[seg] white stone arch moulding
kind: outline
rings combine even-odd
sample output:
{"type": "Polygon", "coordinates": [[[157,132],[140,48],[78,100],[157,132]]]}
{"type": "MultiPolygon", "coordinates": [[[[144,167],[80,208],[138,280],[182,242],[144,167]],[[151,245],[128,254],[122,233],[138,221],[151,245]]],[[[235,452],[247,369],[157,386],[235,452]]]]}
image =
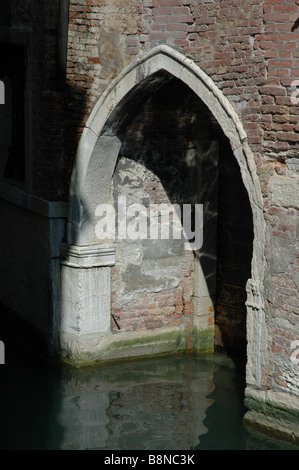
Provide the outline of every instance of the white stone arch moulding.
{"type": "Polygon", "coordinates": [[[246,134],[236,112],[228,100],[215,84],[212,79],[191,60],[169,46],[162,45],[154,48],[142,57],[137,59],[127,66],[108,87],[97,102],[84,128],[79,144],[71,181],[69,207],[66,251],[69,256],[69,266],[74,259],[74,266],[94,266],[92,259],[97,260],[97,266],[108,266],[113,264],[113,253],[108,246],[102,246],[100,260],[98,259],[97,240],[94,233],[95,221],[94,217],[96,205],[107,201],[111,180],[121,143],[113,133],[101,134],[110,115],[123,98],[127,96],[134,87],[147,78],[160,71],[165,71],[184,82],[205,104],[216,118],[224,133],[229,140],[234,154],[239,164],[242,178],[248,194],[253,216],[254,234],[252,266],[252,277],[247,284],[247,308],[249,312],[247,323],[248,348],[254,350],[255,362],[250,369],[253,373],[250,382],[259,383],[260,357],[265,353],[265,331],[259,331],[264,317],[263,285],[264,269],[264,244],[265,230],[263,214],[263,202],[253,154],[249,147],[246,134]]]}

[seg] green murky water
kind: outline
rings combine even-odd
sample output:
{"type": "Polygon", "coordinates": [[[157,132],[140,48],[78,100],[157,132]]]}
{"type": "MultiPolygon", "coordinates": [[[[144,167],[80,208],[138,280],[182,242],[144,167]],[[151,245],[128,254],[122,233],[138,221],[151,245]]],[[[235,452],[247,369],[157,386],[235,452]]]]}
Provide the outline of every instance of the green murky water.
{"type": "Polygon", "coordinates": [[[198,357],[186,356],[151,359],[76,370],[67,367],[47,366],[21,351],[16,351],[6,347],[6,364],[0,366],[1,391],[0,450],[66,450],[96,449],[107,450],[190,450],[289,449],[289,445],[262,435],[249,433],[242,425],[242,419],[246,410],[243,405],[244,375],[244,364],[237,364],[222,354],[198,357]]]}

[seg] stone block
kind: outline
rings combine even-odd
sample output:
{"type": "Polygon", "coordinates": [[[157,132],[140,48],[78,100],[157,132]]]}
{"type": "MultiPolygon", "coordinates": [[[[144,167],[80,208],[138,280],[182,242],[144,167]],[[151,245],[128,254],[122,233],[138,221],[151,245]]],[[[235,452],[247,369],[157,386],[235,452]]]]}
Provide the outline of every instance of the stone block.
{"type": "Polygon", "coordinates": [[[276,176],[270,177],[269,186],[269,197],[270,205],[274,206],[292,208],[299,209],[299,196],[298,198],[299,190],[299,178],[294,177],[294,178],[282,176],[276,176]]]}

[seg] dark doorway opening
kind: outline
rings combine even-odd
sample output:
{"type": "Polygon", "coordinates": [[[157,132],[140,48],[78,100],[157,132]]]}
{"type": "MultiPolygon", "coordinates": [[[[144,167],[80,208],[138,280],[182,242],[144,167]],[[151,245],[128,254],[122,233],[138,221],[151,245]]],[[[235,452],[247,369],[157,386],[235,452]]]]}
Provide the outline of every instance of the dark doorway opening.
{"type": "Polygon", "coordinates": [[[26,73],[25,54],[24,47],[20,45],[8,44],[0,44],[0,54],[1,58],[0,69],[0,79],[4,83],[5,91],[5,104],[1,106],[0,113],[0,149],[1,153],[0,164],[0,179],[10,181],[14,183],[24,183],[25,177],[25,93],[26,73]]]}
{"type": "Polygon", "coordinates": [[[217,271],[215,317],[216,332],[215,339],[216,350],[246,359],[246,348],[247,344],[246,337],[246,284],[251,275],[251,265],[253,245],[253,222],[252,213],[247,192],[241,178],[240,169],[227,139],[223,139],[221,145],[221,158],[219,158],[218,201],[217,271]]]}

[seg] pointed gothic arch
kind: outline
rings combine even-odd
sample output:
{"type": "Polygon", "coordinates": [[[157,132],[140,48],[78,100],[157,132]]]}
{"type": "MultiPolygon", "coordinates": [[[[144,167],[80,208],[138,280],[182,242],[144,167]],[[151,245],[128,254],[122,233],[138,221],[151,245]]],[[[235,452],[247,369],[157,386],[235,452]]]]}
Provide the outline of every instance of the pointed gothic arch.
{"type": "MultiPolygon", "coordinates": [[[[71,181],[68,220],[67,243],[63,248],[64,259],[62,263],[65,272],[62,276],[62,341],[64,350],[71,351],[85,351],[88,357],[97,356],[96,351],[111,344],[109,337],[110,312],[109,308],[110,296],[109,266],[114,265],[114,246],[100,245],[95,235],[95,210],[98,204],[108,202],[111,181],[121,143],[115,130],[122,118],[126,104],[133,97],[159,86],[164,72],[184,82],[205,104],[218,122],[223,132],[229,141],[234,155],[239,165],[243,182],[248,194],[253,217],[254,233],[252,267],[252,277],[247,284],[247,330],[249,383],[259,383],[260,358],[264,351],[263,324],[264,226],[262,196],[253,155],[248,144],[247,137],[239,117],[228,100],[215,84],[211,78],[192,61],[171,47],[163,45],[155,48],[145,55],[128,65],[108,87],[96,104],[84,128],[78,148],[71,181]],[[101,313],[92,320],[85,307],[89,303],[89,309],[100,309],[101,313]],[[98,298],[92,301],[88,293],[92,289],[99,289],[100,293],[98,298]],[[75,282],[80,284],[75,294],[69,294],[75,282]],[[87,268],[94,268],[94,276],[89,272],[87,268]],[[75,324],[79,333],[74,336],[75,324]],[[96,338],[101,337],[102,347],[96,338]]],[[[100,354],[98,357],[107,357],[100,354]]]]}

